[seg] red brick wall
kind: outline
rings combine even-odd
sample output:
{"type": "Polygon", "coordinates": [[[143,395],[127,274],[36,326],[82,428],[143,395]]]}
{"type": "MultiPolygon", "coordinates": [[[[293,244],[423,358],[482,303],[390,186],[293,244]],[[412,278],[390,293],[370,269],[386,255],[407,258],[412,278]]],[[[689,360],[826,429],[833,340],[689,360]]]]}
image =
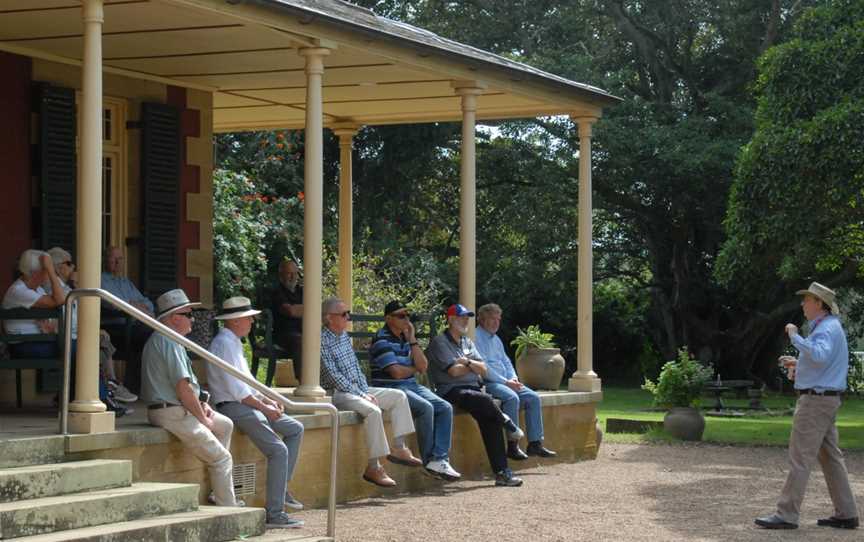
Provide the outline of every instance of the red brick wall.
{"type": "Polygon", "coordinates": [[[186,152],[185,145],[187,137],[200,137],[200,115],[198,110],[187,109],[186,90],[180,87],[169,86],[167,90],[167,102],[181,110],[181,169],[180,192],[180,214],[178,242],[178,286],[183,289],[192,300],[200,300],[200,280],[196,277],[188,277],[186,263],[186,256],[187,250],[199,248],[199,224],[188,220],[186,202],[186,194],[200,192],[200,172],[198,166],[186,164],[186,152]]]}
{"type": "Polygon", "coordinates": [[[0,133],[0,218],[0,230],[2,237],[0,244],[0,296],[13,281],[13,270],[22,251],[31,247],[32,231],[31,205],[30,132],[31,88],[31,63],[29,58],[0,51],[0,77],[4,83],[0,87],[0,117],[4,126],[0,133]]]}

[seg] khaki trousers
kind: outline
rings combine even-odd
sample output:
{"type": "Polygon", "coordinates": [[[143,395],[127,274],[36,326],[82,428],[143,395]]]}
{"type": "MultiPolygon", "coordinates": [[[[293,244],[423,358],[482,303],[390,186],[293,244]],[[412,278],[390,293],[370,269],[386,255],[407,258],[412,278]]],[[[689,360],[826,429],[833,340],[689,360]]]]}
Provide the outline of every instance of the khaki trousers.
{"type": "Polygon", "coordinates": [[[153,425],[162,427],[177,437],[190,451],[196,457],[206,464],[216,504],[220,506],[235,506],[236,500],[233,487],[232,468],[232,458],[229,451],[231,437],[234,423],[227,417],[214,411],[214,428],[212,432],[182,406],[173,406],[154,410],[148,409],[148,420],[153,425]]]}
{"type": "Polygon", "coordinates": [[[396,389],[370,387],[367,392],[378,400],[378,406],[362,397],[353,394],[335,391],[333,395],[333,403],[339,410],[353,410],[363,417],[366,431],[366,443],[370,459],[388,456],[390,452],[383,424],[382,410],[389,412],[394,438],[416,432],[408,401],[404,392],[396,389]]]}
{"type": "Polygon", "coordinates": [[[797,401],[789,447],[790,469],[777,506],[777,514],[785,521],[797,524],[799,520],[800,510],[810,473],[817,460],[821,466],[834,508],[833,516],[844,519],[858,516],[857,506],[851,488],[843,456],[838,446],[838,432],[835,424],[836,414],[841,404],[841,398],[837,396],[825,396],[801,395],[797,401]]]}

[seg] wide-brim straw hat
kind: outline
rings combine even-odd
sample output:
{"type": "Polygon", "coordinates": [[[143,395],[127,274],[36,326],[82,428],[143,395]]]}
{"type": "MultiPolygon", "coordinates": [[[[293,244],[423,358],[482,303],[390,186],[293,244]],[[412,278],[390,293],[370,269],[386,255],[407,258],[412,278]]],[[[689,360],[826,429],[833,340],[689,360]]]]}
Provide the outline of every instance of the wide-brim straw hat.
{"type": "Polygon", "coordinates": [[[829,288],[817,282],[812,282],[807,290],[798,290],[795,295],[811,295],[821,300],[829,306],[830,306],[832,314],[839,315],[840,311],[838,304],[836,302],[836,293],[829,288]]]}
{"type": "Polygon", "coordinates": [[[217,316],[213,318],[217,320],[225,320],[257,315],[262,312],[252,308],[250,299],[242,296],[236,296],[223,301],[222,312],[217,316]]]}
{"type": "Polygon", "coordinates": [[[161,319],[187,307],[193,307],[200,306],[201,302],[190,302],[185,292],[181,289],[174,289],[164,293],[158,298],[156,303],[157,307],[157,319],[161,319]]]}

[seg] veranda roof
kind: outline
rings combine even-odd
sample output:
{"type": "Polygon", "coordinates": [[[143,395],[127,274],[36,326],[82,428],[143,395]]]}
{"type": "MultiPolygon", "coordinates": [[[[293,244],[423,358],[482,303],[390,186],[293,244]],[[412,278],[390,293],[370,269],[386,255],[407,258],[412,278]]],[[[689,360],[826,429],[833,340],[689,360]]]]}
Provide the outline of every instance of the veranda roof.
{"type": "MultiPolygon", "coordinates": [[[[325,60],[323,103],[325,123],[382,124],[461,120],[460,99],[452,87],[460,81],[475,81],[486,88],[478,101],[477,119],[502,119],[558,114],[599,114],[601,108],[618,100],[598,88],[559,77],[511,60],[440,37],[431,32],[375,15],[371,11],[337,0],[106,0],[103,45],[105,71],[214,92],[214,129],[218,131],[303,127],[305,110],[305,61],[297,49],[322,46],[334,49],[325,60]]],[[[4,0],[0,6],[0,50],[71,64],[80,63],[83,43],[80,1],[74,0],[4,0]]]]}

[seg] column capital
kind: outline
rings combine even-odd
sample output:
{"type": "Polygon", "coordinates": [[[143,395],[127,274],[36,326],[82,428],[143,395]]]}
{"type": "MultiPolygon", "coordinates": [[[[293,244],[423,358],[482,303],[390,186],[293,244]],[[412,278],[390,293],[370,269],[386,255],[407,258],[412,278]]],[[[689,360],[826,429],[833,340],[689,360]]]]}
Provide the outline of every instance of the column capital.
{"type": "Polygon", "coordinates": [[[346,122],[338,122],[340,123],[335,123],[330,126],[330,130],[340,139],[340,145],[345,144],[351,144],[351,141],[354,135],[356,135],[360,128],[360,125],[346,122]]]}
{"type": "Polygon", "coordinates": [[[478,81],[456,80],[451,81],[451,86],[456,94],[461,96],[470,95],[474,95],[474,96],[482,94],[487,87],[485,83],[478,81]]]}
{"type": "Polygon", "coordinates": [[[298,54],[306,58],[305,73],[308,75],[322,75],[324,71],[324,66],[323,61],[324,57],[330,54],[331,50],[330,48],[316,47],[314,48],[302,48],[298,49],[298,54]]]}
{"type": "Polygon", "coordinates": [[[82,19],[84,23],[104,23],[104,0],[82,0],[82,19]]]}
{"type": "Polygon", "coordinates": [[[590,138],[592,135],[592,126],[599,120],[599,116],[581,113],[579,114],[571,114],[570,116],[571,120],[577,124],[579,128],[579,138],[586,137],[590,138]]]}

